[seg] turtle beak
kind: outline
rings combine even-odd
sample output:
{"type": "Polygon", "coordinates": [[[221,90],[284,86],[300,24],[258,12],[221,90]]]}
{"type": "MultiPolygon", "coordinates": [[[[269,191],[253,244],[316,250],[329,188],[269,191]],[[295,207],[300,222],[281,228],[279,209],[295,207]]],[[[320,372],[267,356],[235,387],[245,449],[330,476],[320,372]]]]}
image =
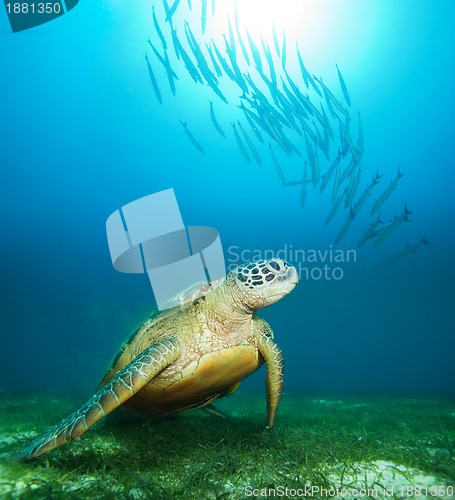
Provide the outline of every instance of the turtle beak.
{"type": "Polygon", "coordinates": [[[292,292],[296,286],[299,280],[297,271],[295,267],[289,266],[282,274],[277,277],[276,283],[271,288],[275,291],[270,294],[270,297],[277,297],[276,301],[292,292]]]}
{"type": "Polygon", "coordinates": [[[295,267],[291,266],[289,266],[287,270],[285,275],[286,279],[289,283],[293,284],[293,286],[291,290],[292,291],[298,283],[299,279],[297,271],[295,267]]]}

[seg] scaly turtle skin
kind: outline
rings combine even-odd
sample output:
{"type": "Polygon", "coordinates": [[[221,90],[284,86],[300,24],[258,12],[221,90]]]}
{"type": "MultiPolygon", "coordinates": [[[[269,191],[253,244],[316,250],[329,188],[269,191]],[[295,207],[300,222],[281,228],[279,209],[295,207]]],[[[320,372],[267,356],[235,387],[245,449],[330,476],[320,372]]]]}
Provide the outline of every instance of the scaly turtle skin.
{"type": "Polygon", "coordinates": [[[203,295],[192,302],[160,314],[143,324],[135,334],[122,346],[93,397],[78,410],[32,442],[20,455],[25,460],[37,457],[82,435],[94,424],[123,403],[152,415],[159,415],[205,407],[209,413],[218,413],[210,404],[216,399],[233,393],[243,379],[258,369],[265,361],[267,368],[266,378],[268,427],[272,429],[283,386],[283,355],[273,339],[273,333],[268,323],[256,315],[256,311],[276,302],[293,290],[298,280],[296,269],[278,258],[267,261],[263,260],[240,266],[212,285],[203,295]]]}

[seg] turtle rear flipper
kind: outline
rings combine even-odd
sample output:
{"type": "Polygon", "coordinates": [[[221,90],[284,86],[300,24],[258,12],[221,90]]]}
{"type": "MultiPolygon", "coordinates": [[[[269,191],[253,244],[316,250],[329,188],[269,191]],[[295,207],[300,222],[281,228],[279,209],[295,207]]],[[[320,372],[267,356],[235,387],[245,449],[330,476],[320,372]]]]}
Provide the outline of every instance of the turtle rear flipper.
{"type": "Polygon", "coordinates": [[[35,440],[19,454],[19,459],[25,461],[37,457],[82,435],[92,426],[101,419],[130,398],[159,373],[171,364],[178,358],[180,351],[179,343],[174,339],[167,339],[155,343],[145,350],[141,354],[122,369],[86,403],[78,410],[35,440]]]}
{"type": "Polygon", "coordinates": [[[227,415],[223,412],[222,412],[218,409],[212,404],[210,404],[201,408],[205,413],[215,416],[223,418],[227,418],[227,415]]]}
{"type": "MultiPolygon", "coordinates": [[[[208,404],[208,405],[201,407],[202,411],[203,411],[211,415],[217,416],[218,417],[227,418],[228,416],[227,414],[223,412],[218,409],[212,404],[208,404]]],[[[240,382],[239,382],[233,386],[225,391],[218,395],[216,399],[222,398],[231,395],[237,390],[240,385],[240,382]]]]}

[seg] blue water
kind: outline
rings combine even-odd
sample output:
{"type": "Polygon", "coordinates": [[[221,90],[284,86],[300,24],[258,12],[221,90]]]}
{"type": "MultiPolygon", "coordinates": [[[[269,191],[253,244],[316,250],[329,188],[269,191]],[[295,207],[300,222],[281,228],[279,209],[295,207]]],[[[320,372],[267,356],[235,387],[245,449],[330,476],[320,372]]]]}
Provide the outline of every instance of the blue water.
{"type": "MultiPolygon", "coordinates": [[[[179,77],[175,99],[170,92],[165,72],[154,59],[154,68],[164,98],[161,106],[155,98],[144,59],[148,35],[158,44],[151,18],[151,2],[81,2],[73,11],[46,25],[13,35],[0,8],[1,210],[1,339],[0,388],[10,393],[57,391],[90,395],[121,342],[154,308],[154,298],[146,277],[117,273],[111,265],[104,224],[110,214],[126,203],[163,189],[174,188],[186,225],[211,225],[219,230],[227,258],[236,246],[240,250],[329,249],[347,216],[343,208],[329,226],[323,224],[331,206],[329,189],[322,195],[309,184],[306,205],[300,208],[300,187],[282,187],[266,146],[262,146],[263,167],[244,161],[231,133],[229,119],[242,119],[235,87],[225,82],[228,107],[207,88],[193,83],[180,62],[171,61],[179,77]],[[179,120],[185,120],[207,152],[201,156],[184,134],[179,120]],[[230,137],[221,138],[210,123],[209,100],[213,100],[218,119],[230,137]]],[[[351,96],[353,130],[360,111],[366,136],[361,193],[378,169],[385,177],[337,249],[352,250],[373,219],[369,214],[373,201],[395,176],[398,164],[405,175],[381,212],[386,221],[401,213],[406,200],[413,222],[403,225],[376,249],[370,242],[357,252],[355,262],[342,264],[342,280],[302,279],[293,294],[263,312],[286,356],[286,390],[302,394],[365,393],[455,395],[454,251],[455,247],[454,154],[455,125],[454,6],[453,1],[348,0],[341,5],[324,0],[314,12],[315,20],[302,19],[302,29],[287,35],[290,52],[296,36],[307,67],[341,97],[335,63],[341,68],[351,96]],[[419,241],[425,233],[433,244],[380,271],[373,269],[378,262],[419,241]]],[[[302,159],[279,157],[289,181],[302,177],[302,159]]],[[[263,390],[263,370],[243,383],[246,389],[263,390]]],[[[298,75],[297,62],[289,55],[288,69],[298,75]]]]}

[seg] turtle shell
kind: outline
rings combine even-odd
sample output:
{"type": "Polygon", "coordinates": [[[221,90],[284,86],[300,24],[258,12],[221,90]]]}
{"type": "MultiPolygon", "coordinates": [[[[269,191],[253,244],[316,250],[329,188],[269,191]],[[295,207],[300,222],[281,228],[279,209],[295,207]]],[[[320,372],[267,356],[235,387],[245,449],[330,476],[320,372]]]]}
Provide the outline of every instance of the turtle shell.
{"type": "MultiPolygon", "coordinates": [[[[143,324],[122,347],[112,363],[99,387],[104,386],[109,380],[148,347],[158,340],[171,336],[177,339],[181,346],[181,354],[175,362],[166,368],[123,404],[140,410],[145,413],[155,415],[177,412],[204,406],[220,396],[225,396],[241,380],[256,371],[265,361],[259,352],[251,323],[246,325],[237,335],[224,337],[213,333],[204,326],[205,309],[204,300],[191,303],[164,312],[143,324]]],[[[253,318],[252,322],[260,320],[253,318]]]]}

